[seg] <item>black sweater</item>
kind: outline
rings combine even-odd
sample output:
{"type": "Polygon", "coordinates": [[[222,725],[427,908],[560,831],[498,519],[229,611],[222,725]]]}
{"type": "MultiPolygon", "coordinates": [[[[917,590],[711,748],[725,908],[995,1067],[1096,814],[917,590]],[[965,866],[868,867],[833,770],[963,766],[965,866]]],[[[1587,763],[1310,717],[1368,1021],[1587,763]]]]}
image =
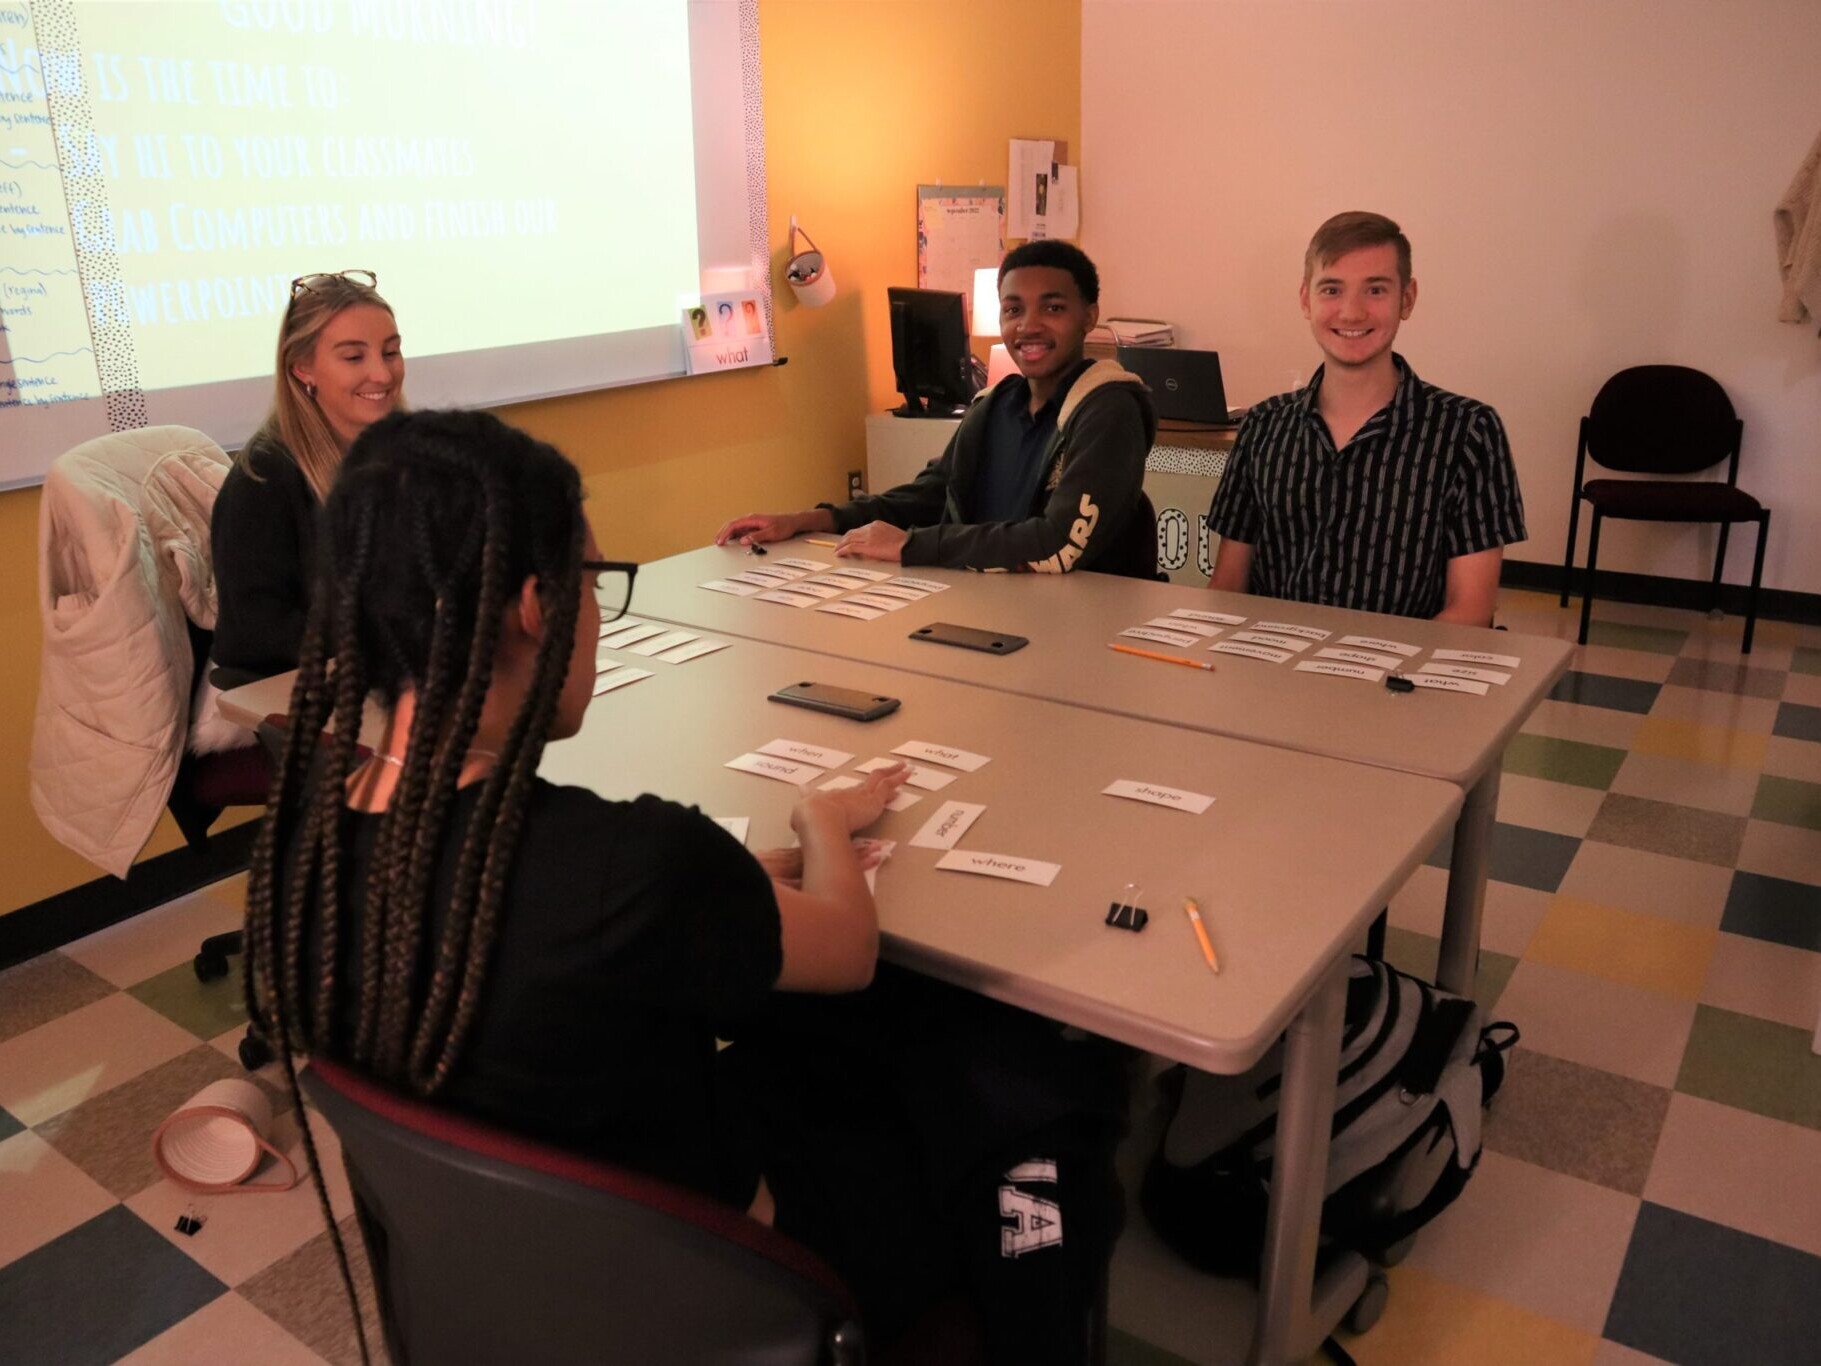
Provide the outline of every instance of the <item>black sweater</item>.
{"type": "Polygon", "coordinates": [[[219,601],[218,618],[211,651],[212,661],[235,682],[281,673],[297,666],[311,591],[319,504],[307,480],[284,446],[257,434],[226,477],[213,508],[211,520],[212,555],[219,601]]]}

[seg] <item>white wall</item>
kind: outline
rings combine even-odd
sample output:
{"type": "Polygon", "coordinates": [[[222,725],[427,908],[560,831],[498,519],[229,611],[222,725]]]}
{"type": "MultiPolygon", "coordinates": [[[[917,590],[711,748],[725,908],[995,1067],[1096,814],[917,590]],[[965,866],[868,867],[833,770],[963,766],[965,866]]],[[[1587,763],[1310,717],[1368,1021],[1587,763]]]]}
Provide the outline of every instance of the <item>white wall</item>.
{"type": "MultiPolygon", "coordinates": [[[[1821,593],[1821,343],[1815,324],[1780,325],[1771,215],[1821,125],[1821,3],[1816,0],[1532,0],[1502,3],[1433,0],[1083,0],[1083,241],[1106,279],[1102,312],[1175,319],[1182,344],[1220,350],[1231,402],[1250,402],[1306,379],[1320,359],[1295,302],[1303,250],[1316,224],[1340,209],[1374,209],[1398,220],[1412,239],[1420,299],[1398,345],[1424,379],[1495,404],[1507,423],[1520,473],[1531,539],[1512,558],[1561,562],[1578,421],[1604,377],[1631,363],[1682,363],[1711,372],[1727,389],[1747,425],[1740,483],[1774,510],[1765,585],[1821,593]]],[[[1609,522],[1600,562],[1607,568],[1703,579],[1711,570],[1714,529],[1609,522]]],[[[1751,529],[1730,544],[1728,578],[1749,576],[1751,529]]]]}

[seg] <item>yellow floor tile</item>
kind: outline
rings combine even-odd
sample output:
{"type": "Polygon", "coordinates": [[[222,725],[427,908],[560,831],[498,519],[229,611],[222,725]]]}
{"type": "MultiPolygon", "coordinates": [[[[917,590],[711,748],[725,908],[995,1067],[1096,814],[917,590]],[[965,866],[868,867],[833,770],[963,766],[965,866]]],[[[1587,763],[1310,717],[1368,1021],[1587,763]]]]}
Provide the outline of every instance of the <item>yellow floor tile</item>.
{"type": "Polygon", "coordinates": [[[1758,768],[1763,765],[1766,749],[1766,735],[1736,731],[1730,728],[1653,715],[1644,719],[1630,744],[1635,751],[1697,762],[1738,767],[1758,768]]]}
{"type": "Polygon", "coordinates": [[[1545,1361],[1553,1366],[1592,1366],[1599,1338],[1514,1306],[1457,1286],[1407,1264],[1390,1270],[1390,1297],[1382,1320],[1365,1335],[1340,1334],[1340,1342],[1361,1366],[1534,1366],[1545,1361]]]}
{"type": "Polygon", "coordinates": [[[1717,930],[1668,921],[1656,916],[1557,895],[1526,950],[1526,958],[1687,1000],[1698,998],[1715,947],[1717,930]]]}

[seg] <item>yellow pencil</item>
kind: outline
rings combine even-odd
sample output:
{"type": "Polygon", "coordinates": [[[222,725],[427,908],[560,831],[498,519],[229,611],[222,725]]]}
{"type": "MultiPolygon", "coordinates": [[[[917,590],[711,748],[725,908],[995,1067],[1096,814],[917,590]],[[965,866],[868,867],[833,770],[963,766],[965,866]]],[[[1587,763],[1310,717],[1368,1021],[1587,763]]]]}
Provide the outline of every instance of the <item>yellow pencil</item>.
{"type": "Polygon", "coordinates": [[[1116,643],[1110,643],[1109,648],[1115,651],[1148,659],[1195,668],[1207,671],[1214,671],[1215,666],[1211,663],[1178,656],[1169,655],[1116,643]]]}
{"type": "Polygon", "coordinates": [[[837,547],[839,543],[832,540],[813,538],[805,538],[806,544],[829,548],[833,548],[837,547]]]}
{"type": "Polygon", "coordinates": [[[1194,898],[1184,898],[1184,910],[1189,918],[1201,948],[1203,955],[1212,971],[1218,975],[1220,971],[1219,962],[1206,930],[1198,905],[1194,898]]]}

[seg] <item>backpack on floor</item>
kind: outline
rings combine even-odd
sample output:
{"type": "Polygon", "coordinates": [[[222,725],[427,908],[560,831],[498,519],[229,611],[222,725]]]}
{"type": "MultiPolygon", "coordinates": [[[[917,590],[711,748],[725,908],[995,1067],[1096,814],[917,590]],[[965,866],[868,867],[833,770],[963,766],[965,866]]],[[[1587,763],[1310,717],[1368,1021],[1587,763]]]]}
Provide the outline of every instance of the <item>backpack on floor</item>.
{"type": "MultiPolygon", "coordinates": [[[[1481,1155],[1481,1113],[1503,1080],[1504,1054],[1518,1039],[1516,1026],[1503,1022],[1482,1026],[1479,1007],[1374,959],[1355,957],[1351,966],[1321,1229],[1324,1244],[1356,1250],[1378,1260],[1445,1208],[1461,1191],[1481,1155]]],[[[1174,1110],[1141,1188],[1141,1208],[1164,1241],[1198,1269],[1224,1276],[1256,1276],[1262,1250],[1282,1072],[1282,1041],[1252,1069],[1238,1076],[1217,1076],[1174,1067],[1162,1080],[1174,1110]]]]}

